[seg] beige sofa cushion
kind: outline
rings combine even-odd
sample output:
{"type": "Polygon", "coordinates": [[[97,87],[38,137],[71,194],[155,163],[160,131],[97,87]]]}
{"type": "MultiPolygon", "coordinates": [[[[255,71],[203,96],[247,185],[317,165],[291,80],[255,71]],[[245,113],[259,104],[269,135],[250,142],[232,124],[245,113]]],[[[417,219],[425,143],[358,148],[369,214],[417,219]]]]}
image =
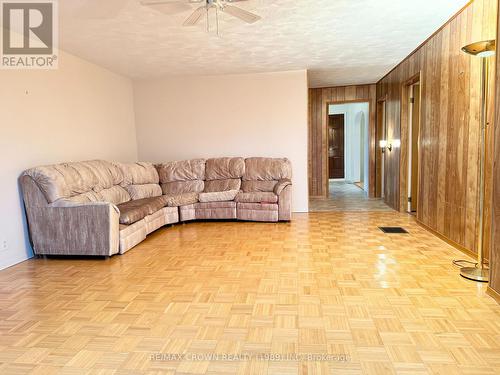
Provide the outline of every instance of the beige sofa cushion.
{"type": "Polygon", "coordinates": [[[99,193],[97,193],[101,201],[108,202],[112,203],[116,205],[127,202],[131,200],[130,194],[122,187],[118,185],[113,186],[113,187],[101,190],[99,193]]]}
{"type": "Polygon", "coordinates": [[[164,163],[156,166],[160,179],[161,184],[165,183],[177,181],[205,180],[205,159],[194,159],[192,160],[180,161],[176,161],[164,163]]]}
{"type": "Polygon", "coordinates": [[[245,168],[244,158],[236,157],[231,158],[227,157],[228,158],[218,158],[208,159],[206,162],[206,179],[204,192],[220,192],[230,190],[239,190],[241,186],[241,178],[243,175],[245,168]]]}
{"type": "Polygon", "coordinates": [[[110,162],[102,160],[93,160],[89,161],[81,162],[90,169],[94,174],[97,178],[96,184],[93,188],[93,190],[99,193],[101,190],[108,189],[121,184],[123,180],[123,176],[122,172],[118,166],[110,162]]]}
{"type": "Polygon", "coordinates": [[[202,202],[220,202],[233,201],[239,192],[239,190],[228,190],[230,191],[212,192],[200,193],[199,196],[199,201],[202,202]]]}
{"type": "Polygon", "coordinates": [[[159,184],[159,177],[158,173],[156,169],[152,163],[144,162],[138,162],[136,163],[116,163],[122,172],[123,176],[122,186],[136,185],[153,184],[159,184]]]}
{"type": "MultiPolygon", "coordinates": [[[[31,176],[42,192],[49,203],[65,198],[70,198],[93,191],[99,194],[102,190],[109,189],[121,183],[123,178],[121,170],[111,163],[103,160],[93,160],[73,163],[64,163],[53,165],[37,167],[26,171],[25,175],[31,176]]],[[[81,197],[76,199],[84,199],[81,197]]]]}
{"type": "Polygon", "coordinates": [[[275,188],[279,181],[273,180],[269,181],[242,181],[241,186],[241,190],[244,192],[274,192],[275,188]]]}
{"type": "Polygon", "coordinates": [[[281,179],[283,180],[279,180],[274,189],[274,193],[279,196],[284,189],[288,186],[292,185],[292,181],[289,179],[281,179]]]}
{"type": "Polygon", "coordinates": [[[199,193],[204,191],[204,181],[200,180],[191,180],[189,181],[178,181],[162,183],[161,188],[164,195],[176,195],[190,193],[199,193]]]}
{"type": "Polygon", "coordinates": [[[51,203],[62,198],[67,198],[91,191],[98,182],[97,178],[90,168],[83,163],[63,163],[54,165],[37,167],[27,170],[25,174],[32,177],[43,193],[49,203],[51,203]]]}
{"type": "Polygon", "coordinates": [[[238,179],[242,177],[244,173],[245,169],[245,163],[243,158],[239,157],[230,158],[229,156],[224,158],[214,158],[206,160],[206,165],[205,180],[210,180],[238,179]]]}
{"type": "Polygon", "coordinates": [[[286,158],[265,158],[257,157],[255,158],[247,158],[245,161],[245,172],[243,176],[243,181],[268,181],[286,179],[292,179],[292,169],[290,161],[286,158]]]}
{"type": "Polygon", "coordinates": [[[162,190],[159,184],[144,184],[142,185],[130,185],[125,187],[126,191],[130,194],[131,199],[135,200],[160,196],[162,195],[162,190]]]}
{"type": "Polygon", "coordinates": [[[83,204],[99,202],[101,201],[100,195],[92,191],[87,192],[72,197],[66,198],[61,198],[51,203],[49,207],[70,207],[83,204]]]}
{"type": "Polygon", "coordinates": [[[204,186],[204,192],[217,192],[231,190],[240,190],[241,186],[241,179],[237,178],[239,179],[233,179],[215,180],[205,181],[204,186]]]}
{"type": "Polygon", "coordinates": [[[129,225],[141,220],[147,216],[152,214],[166,206],[167,202],[166,197],[162,196],[161,197],[157,197],[141,199],[137,200],[132,200],[128,202],[120,204],[117,206],[120,211],[120,224],[129,225]]]}
{"type": "Polygon", "coordinates": [[[168,206],[171,207],[176,207],[190,205],[198,202],[198,193],[184,193],[186,194],[173,195],[169,196],[165,195],[163,196],[166,200],[168,206]]]}
{"type": "Polygon", "coordinates": [[[177,161],[164,163],[156,166],[160,177],[160,181],[163,194],[168,195],[177,195],[189,193],[198,193],[204,191],[205,165],[205,159],[192,159],[194,160],[177,161]]]}
{"type": "Polygon", "coordinates": [[[278,196],[272,192],[253,192],[247,193],[241,192],[236,196],[235,201],[241,203],[278,203],[278,196]]]}

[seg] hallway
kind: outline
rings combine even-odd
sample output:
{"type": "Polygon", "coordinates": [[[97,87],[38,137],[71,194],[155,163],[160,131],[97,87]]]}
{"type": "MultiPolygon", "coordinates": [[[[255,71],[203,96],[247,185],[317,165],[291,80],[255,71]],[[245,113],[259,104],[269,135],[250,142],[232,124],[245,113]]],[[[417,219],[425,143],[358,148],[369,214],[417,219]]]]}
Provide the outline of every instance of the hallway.
{"type": "Polygon", "coordinates": [[[311,198],[309,203],[311,212],[338,211],[365,211],[388,212],[393,211],[390,207],[385,204],[381,198],[369,198],[363,190],[354,184],[348,183],[344,181],[334,181],[330,180],[329,190],[330,194],[329,198],[311,198]]]}

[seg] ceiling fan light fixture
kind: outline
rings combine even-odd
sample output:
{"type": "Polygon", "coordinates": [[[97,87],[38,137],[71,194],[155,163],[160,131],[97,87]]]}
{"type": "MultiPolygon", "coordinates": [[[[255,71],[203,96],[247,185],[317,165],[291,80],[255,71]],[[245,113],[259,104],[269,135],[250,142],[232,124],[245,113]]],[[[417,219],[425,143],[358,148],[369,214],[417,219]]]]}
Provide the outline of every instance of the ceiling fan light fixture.
{"type": "Polygon", "coordinates": [[[479,57],[489,57],[495,55],[496,51],[496,40],[484,40],[486,41],[481,41],[469,44],[463,47],[462,46],[462,51],[468,54],[479,57]]]}
{"type": "Polygon", "coordinates": [[[248,24],[252,24],[261,19],[261,17],[253,13],[231,4],[236,3],[247,1],[248,0],[140,0],[140,5],[151,7],[165,5],[173,6],[175,5],[179,6],[193,4],[200,4],[201,6],[194,10],[188,18],[184,21],[183,26],[192,26],[197,24],[203,16],[207,16],[207,29],[209,29],[209,24],[208,13],[210,9],[214,9],[216,14],[217,36],[219,27],[218,22],[218,11],[224,12],[231,16],[239,19],[248,24]]]}

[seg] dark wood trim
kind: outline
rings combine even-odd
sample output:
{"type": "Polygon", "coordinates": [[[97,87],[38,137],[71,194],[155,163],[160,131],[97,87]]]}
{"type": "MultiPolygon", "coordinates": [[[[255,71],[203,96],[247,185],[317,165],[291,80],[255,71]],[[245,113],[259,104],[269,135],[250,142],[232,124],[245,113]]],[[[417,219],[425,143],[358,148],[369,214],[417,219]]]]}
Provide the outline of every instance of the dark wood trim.
{"type": "MultiPolygon", "coordinates": [[[[422,78],[422,71],[420,70],[419,72],[411,77],[402,84],[401,91],[400,135],[401,146],[400,151],[400,160],[399,181],[400,185],[399,190],[400,196],[399,211],[403,212],[407,212],[407,205],[408,200],[407,196],[408,188],[408,171],[409,150],[408,146],[409,134],[409,114],[410,110],[409,101],[409,88],[416,83],[420,81],[420,104],[422,101],[423,83],[422,78]]],[[[420,157],[421,141],[421,133],[419,133],[418,145],[420,157]]],[[[422,178],[421,173],[421,168],[418,169],[418,179],[422,178]]],[[[422,105],[420,105],[420,119],[422,122],[422,105]]],[[[417,199],[419,199],[420,192],[418,188],[417,193],[417,199]]]]}
{"type": "Polygon", "coordinates": [[[329,88],[341,87],[346,88],[355,87],[366,86],[375,85],[378,83],[376,82],[372,83],[357,84],[343,85],[330,86],[312,87],[308,87],[308,89],[312,90],[331,89],[329,88]]]}

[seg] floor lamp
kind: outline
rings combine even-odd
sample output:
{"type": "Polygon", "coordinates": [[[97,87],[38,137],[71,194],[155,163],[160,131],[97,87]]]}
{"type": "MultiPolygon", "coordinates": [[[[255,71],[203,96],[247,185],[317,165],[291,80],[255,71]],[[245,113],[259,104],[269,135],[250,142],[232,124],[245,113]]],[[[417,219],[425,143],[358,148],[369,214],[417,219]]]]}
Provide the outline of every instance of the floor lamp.
{"type": "Polygon", "coordinates": [[[484,267],[484,261],[483,257],[484,249],[484,210],[485,188],[485,168],[486,134],[488,107],[488,91],[489,69],[489,57],[495,55],[496,45],[495,39],[473,43],[463,47],[462,50],[466,53],[480,58],[482,63],[481,72],[481,115],[480,154],[479,177],[479,224],[478,249],[478,264],[474,267],[463,267],[460,271],[461,276],[474,281],[483,282],[487,282],[489,277],[488,273],[488,269],[484,267]]]}

